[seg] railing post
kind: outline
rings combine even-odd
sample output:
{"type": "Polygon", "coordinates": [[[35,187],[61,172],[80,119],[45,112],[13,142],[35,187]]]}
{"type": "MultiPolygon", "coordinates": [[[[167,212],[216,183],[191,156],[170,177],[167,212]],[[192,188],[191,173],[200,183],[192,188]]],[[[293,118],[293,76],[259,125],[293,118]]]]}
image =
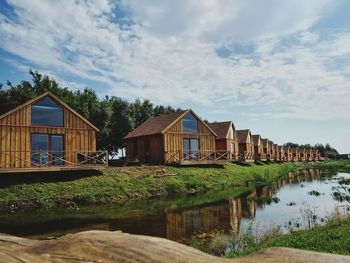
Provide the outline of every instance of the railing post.
{"type": "Polygon", "coordinates": [[[42,157],[43,155],[41,151],[39,151],[39,166],[42,166],[42,157]]]}
{"type": "Polygon", "coordinates": [[[106,166],[110,165],[109,164],[109,159],[108,150],[105,151],[106,157],[106,166]]]}

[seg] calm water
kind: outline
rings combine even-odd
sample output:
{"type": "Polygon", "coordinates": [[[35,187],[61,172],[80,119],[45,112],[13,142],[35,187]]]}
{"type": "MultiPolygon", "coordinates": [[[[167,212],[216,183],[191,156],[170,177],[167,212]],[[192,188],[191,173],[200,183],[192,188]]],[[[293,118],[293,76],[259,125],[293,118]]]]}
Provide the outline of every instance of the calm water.
{"type": "Polygon", "coordinates": [[[50,211],[39,211],[27,213],[17,212],[13,214],[0,214],[0,232],[26,237],[43,239],[56,237],[69,233],[95,229],[102,230],[121,230],[128,233],[157,236],[179,241],[185,240],[198,233],[207,233],[218,230],[226,232],[240,233],[251,226],[258,232],[262,232],[276,226],[281,226],[286,231],[290,225],[297,227],[306,227],[307,223],[300,212],[301,209],[309,208],[316,214],[320,220],[341,204],[332,198],[332,187],[337,186],[339,178],[343,177],[350,178],[349,174],[340,173],[332,175],[314,170],[308,170],[294,174],[290,173],[285,179],[278,181],[271,186],[259,187],[255,189],[238,189],[224,190],[197,195],[163,199],[131,202],[120,205],[106,206],[96,206],[50,211]],[[279,203],[263,204],[255,201],[260,197],[279,197],[279,203]],[[317,196],[308,194],[315,189],[321,194],[317,196]],[[294,202],[292,206],[286,205],[294,202]]]}

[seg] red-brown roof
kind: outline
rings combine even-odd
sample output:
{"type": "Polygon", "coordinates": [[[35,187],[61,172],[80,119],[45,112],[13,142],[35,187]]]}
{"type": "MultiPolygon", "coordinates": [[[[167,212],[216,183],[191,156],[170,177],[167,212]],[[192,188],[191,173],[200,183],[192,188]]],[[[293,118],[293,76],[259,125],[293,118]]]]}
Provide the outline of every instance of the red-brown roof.
{"type": "Polygon", "coordinates": [[[262,143],[264,148],[267,148],[269,144],[269,143],[268,139],[261,139],[262,143]]]}
{"type": "Polygon", "coordinates": [[[252,135],[253,144],[256,146],[260,145],[259,144],[259,138],[261,143],[261,137],[258,133],[257,135],[252,135]]]}
{"type": "Polygon", "coordinates": [[[269,141],[268,140],[269,146],[271,149],[274,148],[273,145],[273,141],[269,141]]]}
{"type": "Polygon", "coordinates": [[[208,123],[208,125],[217,135],[216,139],[226,139],[227,137],[228,132],[230,128],[233,123],[232,121],[227,121],[223,122],[218,122],[208,123]]]}
{"type": "Polygon", "coordinates": [[[246,143],[247,141],[247,139],[249,135],[250,131],[249,129],[244,129],[246,130],[236,130],[236,136],[237,136],[236,138],[239,143],[246,143]]]}
{"type": "Polygon", "coordinates": [[[185,111],[180,111],[175,113],[153,117],[149,119],[132,131],[128,133],[129,134],[123,138],[126,139],[143,136],[158,134],[161,134],[164,129],[165,129],[187,111],[188,110],[183,110],[185,111]]]}

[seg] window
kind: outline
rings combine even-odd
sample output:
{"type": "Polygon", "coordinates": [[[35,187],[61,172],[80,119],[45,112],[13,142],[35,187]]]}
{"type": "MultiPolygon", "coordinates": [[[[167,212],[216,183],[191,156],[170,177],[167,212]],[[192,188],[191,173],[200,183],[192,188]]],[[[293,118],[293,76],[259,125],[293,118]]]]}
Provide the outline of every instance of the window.
{"type": "Polygon", "coordinates": [[[31,157],[33,166],[54,165],[62,165],[64,164],[62,160],[64,152],[64,140],[62,135],[37,134],[32,134],[31,147],[32,152],[31,157]]]}
{"type": "Polygon", "coordinates": [[[63,119],[64,112],[62,107],[61,107],[49,97],[46,97],[31,106],[31,110],[32,108],[32,115],[31,113],[32,121],[32,125],[54,126],[57,126],[62,127],[63,125],[63,119]]]}
{"type": "Polygon", "coordinates": [[[198,159],[199,147],[199,139],[194,139],[184,138],[183,140],[184,158],[186,160],[196,160],[198,159]]]}
{"type": "Polygon", "coordinates": [[[190,113],[187,113],[184,117],[182,123],[183,121],[183,131],[186,132],[190,132],[197,133],[198,131],[198,122],[196,118],[190,113]]]}

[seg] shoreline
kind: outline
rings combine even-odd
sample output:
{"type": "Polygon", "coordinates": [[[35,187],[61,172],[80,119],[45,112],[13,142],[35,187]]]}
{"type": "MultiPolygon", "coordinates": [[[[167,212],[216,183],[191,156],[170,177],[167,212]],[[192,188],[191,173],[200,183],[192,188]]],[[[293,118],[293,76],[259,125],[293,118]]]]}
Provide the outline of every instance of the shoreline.
{"type": "Polygon", "coordinates": [[[313,168],[335,168],[341,161],[334,162],[314,163],[281,163],[240,165],[236,164],[231,164],[215,167],[181,167],[159,166],[121,167],[111,167],[100,169],[101,174],[85,175],[56,174],[51,176],[33,175],[23,183],[19,181],[4,187],[0,188],[0,212],[11,212],[44,209],[52,209],[56,208],[119,203],[131,200],[137,200],[189,194],[204,193],[211,190],[244,187],[272,182],[284,175],[299,170],[313,168]]]}

